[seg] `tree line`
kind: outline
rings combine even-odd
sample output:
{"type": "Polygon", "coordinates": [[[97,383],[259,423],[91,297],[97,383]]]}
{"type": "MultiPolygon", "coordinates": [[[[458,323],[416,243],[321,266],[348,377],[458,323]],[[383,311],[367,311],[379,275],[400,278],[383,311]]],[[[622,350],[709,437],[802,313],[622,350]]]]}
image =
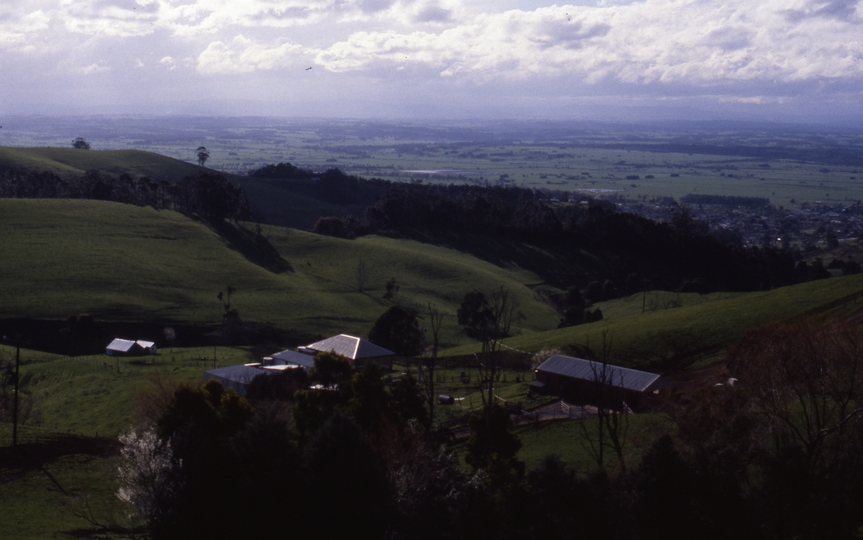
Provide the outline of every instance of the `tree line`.
{"type": "Polygon", "coordinates": [[[226,219],[245,220],[250,216],[249,202],[243,189],[233,185],[222,175],[209,172],[201,172],[184,177],[177,183],[145,177],[135,178],[125,173],[117,177],[94,171],[79,176],[64,178],[52,173],[23,170],[9,170],[0,175],[0,198],[51,198],[103,200],[176,211],[189,215],[195,215],[205,220],[219,222],[226,219]]]}
{"type": "Polygon", "coordinates": [[[681,202],[688,204],[702,204],[732,206],[740,206],[754,208],[766,207],[770,205],[769,199],[762,197],[732,196],[726,195],[693,194],[687,194],[680,198],[681,202]]]}
{"type": "Polygon", "coordinates": [[[313,232],[351,239],[366,234],[417,228],[462,232],[466,230],[485,234],[502,235],[564,250],[589,250],[610,254],[621,259],[626,269],[619,278],[622,282],[633,272],[646,272],[645,267],[673,268],[678,283],[668,285],[676,289],[688,281],[690,289],[700,292],[764,290],[805,280],[806,273],[795,272],[793,257],[788,251],[770,247],[743,247],[719,233],[710,231],[707,224],[697,219],[683,206],[674,205],[667,221],[660,222],[629,213],[617,211],[614,204],[586,197],[587,204],[551,205],[541,192],[519,187],[487,187],[468,185],[428,185],[417,183],[393,183],[382,180],[367,180],[332,170],[317,179],[322,195],[343,202],[357,203],[374,196],[374,201],[359,215],[321,217],[313,228],[313,232]]]}

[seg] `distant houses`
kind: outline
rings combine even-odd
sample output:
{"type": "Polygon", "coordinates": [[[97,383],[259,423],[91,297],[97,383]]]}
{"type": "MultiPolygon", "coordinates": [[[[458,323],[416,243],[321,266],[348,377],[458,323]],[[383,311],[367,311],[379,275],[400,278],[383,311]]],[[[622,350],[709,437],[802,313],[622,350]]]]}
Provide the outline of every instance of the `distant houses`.
{"type": "Polygon", "coordinates": [[[106,348],[106,355],[111,356],[136,356],[153,355],[157,353],[157,348],[154,342],[141,340],[134,341],[119,338],[115,338],[106,348]]]}

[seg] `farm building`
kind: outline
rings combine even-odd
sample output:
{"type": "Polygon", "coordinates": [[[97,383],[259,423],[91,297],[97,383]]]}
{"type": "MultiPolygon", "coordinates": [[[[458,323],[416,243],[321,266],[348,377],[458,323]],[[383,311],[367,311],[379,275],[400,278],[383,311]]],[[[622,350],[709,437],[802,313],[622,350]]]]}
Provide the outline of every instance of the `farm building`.
{"type": "Polygon", "coordinates": [[[314,366],[314,353],[310,354],[291,350],[286,350],[272,355],[273,364],[276,365],[282,364],[289,365],[296,365],[301,366],[307,370],[314,366]]]}
{"type": "Polygon", "coordinates": [[[642,405],[645,396],[655,394],[661,389],[669,386],[668,381],[657,374],[637,370],[563,355],[554,355],[541,364],[536,370],[536,379],[530,385],[531,389],[540,393],[556,395],[574,402],[614,408],[625,406],[634,409],[642,405]]]}
{"type": "Polygon", "coordinates": [[[349,359],[357,370],[361,370],[367,361],[373,361],[387,367],[391,368],[395,353],[389,350],[374,344],[367,340],[349,335],[341,334],[300,348],[298,352],[313,355],[319,352],[333,352],[349,359]]]}
{"type": "Polygon", "coordinates": [[[106,348],[106,354],[110,356],[139,356],[156,354],[157,348],[154,342],[139,340],[135,341],[116,338],[106,348]]]}
{"type": "Polygon", "coordinates": [[[212,369],[204,372],[203,380],[205,382],[211,379],[219,380],[224,388],[230,388],[236,391],[240,396],[245,396],[248,386],[254,378],[260,375],[272,375],[280,373],[286,369],[298,368],[298,366],[284,364],[272,365],[253,363],[251,364],[243,364],[212,369]]]}

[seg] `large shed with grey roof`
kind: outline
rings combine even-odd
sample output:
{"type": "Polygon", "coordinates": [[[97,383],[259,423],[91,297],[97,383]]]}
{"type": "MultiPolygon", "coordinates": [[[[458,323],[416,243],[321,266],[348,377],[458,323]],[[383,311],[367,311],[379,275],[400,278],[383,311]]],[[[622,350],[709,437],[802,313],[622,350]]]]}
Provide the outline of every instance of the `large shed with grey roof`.
{"type": "Polygon", "coordinates": [[[576,402],[619,408],[624,404],[630,408],[637,408],[642,404],[644,396],[656,393],[661,389],[669,386],[668,381],[658,374],[562,355],[554,355],[541,364],[536,370],[536,380],[530,384],[532,389],[560,396],[576,402]]]}

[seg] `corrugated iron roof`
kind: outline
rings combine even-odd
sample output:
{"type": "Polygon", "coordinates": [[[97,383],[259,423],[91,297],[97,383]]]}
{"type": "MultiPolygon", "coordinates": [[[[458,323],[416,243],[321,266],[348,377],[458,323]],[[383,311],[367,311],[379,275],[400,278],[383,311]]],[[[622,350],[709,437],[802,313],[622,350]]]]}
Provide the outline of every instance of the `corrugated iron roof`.
{"type": "Polygon", "coordinates": [[[333,352],[353,360],[395,355],[395,353],[361,338],[340,334],[312,344],[306,347],[321,352],[333,352]]]}
{"type": "Polygon", "coordinates": [[[604,378],[609,384],[631,390],[643,392],[659,380],[660,375],[628,368],[606,364],[607,371],[606,377],[602,377],[603,363],[561,355],[554,355],[541,364],[536,370],[572,378],[590,381],[595,381],[600,378],[604,378]]]}
{"type": "Polygon", "coordinates": [[[291,350],[286,350],[272,355],[273,359],[284,363],[300,365],[307,368],[310,368],[314,366],[314,356],[291,350]]]}
{"type": "Polygon", "coordinates": [[[208,378],[216,378],[237,383],[244,384],[250,383],[252,379],[258,375],[269,373],[260,368],[240,364],[238,365],[228,366],[205,371],[205,381],[208,378]]]}
{"type": "Polygon", "coordinates": [[[137,343],[134,341],[116,338],[108,345],[106,349],[121,352],[127,352],[137,343]]]}

